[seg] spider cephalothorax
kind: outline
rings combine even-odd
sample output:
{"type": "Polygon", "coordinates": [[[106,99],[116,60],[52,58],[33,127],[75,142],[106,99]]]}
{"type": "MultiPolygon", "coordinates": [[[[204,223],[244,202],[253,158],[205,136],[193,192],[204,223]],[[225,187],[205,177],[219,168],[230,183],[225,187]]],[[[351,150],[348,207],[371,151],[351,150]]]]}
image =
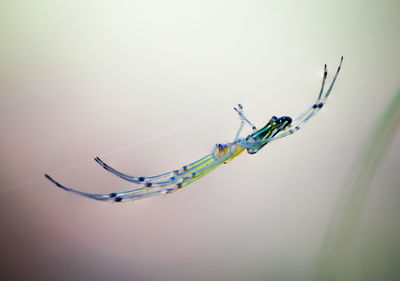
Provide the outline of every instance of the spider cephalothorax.
{"type": "Polygon", "coordinates": [[[213,149],[213,154],[216,160],[217,159],[225,158],[227,154],[231,156],[228,159],[224,161],[224,164],[228,163],[234,158],[244,151],[245,148],[241,147],[239,143],[237,142],[232,142],[234,143],[220,144],[216,144],[214,148],[213,149]]]}

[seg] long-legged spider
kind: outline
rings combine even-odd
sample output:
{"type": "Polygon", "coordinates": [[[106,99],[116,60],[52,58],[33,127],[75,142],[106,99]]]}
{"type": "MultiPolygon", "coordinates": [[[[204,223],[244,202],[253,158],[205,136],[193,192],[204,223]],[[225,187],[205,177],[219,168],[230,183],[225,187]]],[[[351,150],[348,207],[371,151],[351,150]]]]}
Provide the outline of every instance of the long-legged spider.
{"type": "Polygon", "coordinates": [[[245,116],[243,112],[243,108],[241,104],[234,108],[240,118],[240,125],[233,142],[222,144],[216,144],[211,153],[196,161],[176,170],[154,176],[145,177],[141,176],[139,177],[125,174],[116,170],[105,163],[98,156],[94,160],[108,171],[121,178],[139,185],[139,187],[126,191],[103,194],[89,193],[69,188],[57,182],[46,173],[45,177],[62,189],[93,199],[98,200],[119,202],[123,201],[140,199],[160,194],[167,194],[182,188],[209,173],[221,164],[229,162],[245,150],[250,154],[256,153],[269,142],[288,136],[299,130],[304,124],[322,108],[330,94],[342,65],[343,57],[341,57],[340,63],[329,87],[323,96],[325,82],[327,77],[327,67],[325,64],[321,89],[315,102],[307,111],[293,120],[287,116],[279,117],[273,116],[264,127],[258,130],[245,116]],[[249,125],[253,129],[253,133],[245,137],[239,137],[245,123],[249,125]]]}

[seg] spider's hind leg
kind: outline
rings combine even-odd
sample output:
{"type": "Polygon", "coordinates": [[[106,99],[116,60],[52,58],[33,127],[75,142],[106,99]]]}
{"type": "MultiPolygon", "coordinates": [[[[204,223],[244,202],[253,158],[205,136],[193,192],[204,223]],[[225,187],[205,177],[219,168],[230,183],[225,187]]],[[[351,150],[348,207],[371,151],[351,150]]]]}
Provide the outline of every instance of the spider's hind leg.
{"type": "Polygon", "coordinates": [[[301,114],[293,120],[293,125],[296,123],[300,123],[302,120],[312,112],[320,105],[320,106],[318,109],[323,106],[321,105],[320,104],[321,98],[324,88],[327,76],[327,66],[325,63],[324,68],[324,72],[321,86],[318,97],[317,98],[314,104],[303,113],[301,114]]]}
{"type": "Polygon", "coordinates": [[[324,66],[324,71],[322,83],[320,91],[318,97],[316,101],[307,111],[296,118],[292,124],[292,129],[283,130],[276,135],[273,139],[278,139],[284,137],[293,133],[297,131],[312,117],[323,107],[327,99],[331,92],[341,68],[343,60],[343,56],[342,55],[339,65],[330,85],[324,96],[322,95],[324,90],[324,86],[326,81],[327,75],[327,65],[324,66]]]}
{"type": "Polygon", "coordinates": [[[293,121],[291,125],[282,130],[274,136],[267,139],[254,142],[254,144],[262,144],[285,137],[294,133],[297,131],[312,117],[323,107],[326,101],[330,94],[334,84],[341,69],[343,60],[343,56],[342,55],[339,65],[330,85],[328,89],[323,96],[324,87],[327,75],[327,68],[325,64],[324,71],[322,83],[320,91],[315,103],[304,113],[299,116],[295,119],[293,121]]]}

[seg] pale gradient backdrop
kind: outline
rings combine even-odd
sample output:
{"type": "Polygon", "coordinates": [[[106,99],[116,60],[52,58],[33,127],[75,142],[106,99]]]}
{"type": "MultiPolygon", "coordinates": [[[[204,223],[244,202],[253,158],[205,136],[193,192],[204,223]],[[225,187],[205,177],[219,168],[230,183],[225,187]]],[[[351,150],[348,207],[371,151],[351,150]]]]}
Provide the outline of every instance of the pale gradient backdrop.
{"type": "MultiPolygon", "coordinates": [[[[1,200],[0,219],[0,280],[125,280],[144,281],[227,280],[231,281],[280,280],[319,280],[321,251],[341,195],[358,159],[360,149],[400,86],[400,5],[398,1],[226,1],[128,0],[104,1],[1,0],[0,5],[0,191],[1,200]],[[59,190],[42,176],[46,172],[66,185],[90,192],[109,192],[127,189],[132,185],[104,171],[91,159],[98,155],[115,168],[136,175],[150,175],[177,168],[208,153],[215,143],[231,141],[240,122],[232,107],[240,101],[247,115],[257,126],[263,126],[272,115],[296,116],[312,104],[318,93],[322,77],[323,65],[327,62],[330,82],[342,54],[344,58],[343,68],[327,104],[299,133],[268,145],[256,155],[244,154],[200,180],[173,194],[122,204],[109,204],[90,200],[59,190]]],[[[354,262],[352,280],[399,280],[400,238],[399,208],[400,192],[400,135],[397,131],[385,157],[377,168],[358,228],[359,258],[354,262]]]]}

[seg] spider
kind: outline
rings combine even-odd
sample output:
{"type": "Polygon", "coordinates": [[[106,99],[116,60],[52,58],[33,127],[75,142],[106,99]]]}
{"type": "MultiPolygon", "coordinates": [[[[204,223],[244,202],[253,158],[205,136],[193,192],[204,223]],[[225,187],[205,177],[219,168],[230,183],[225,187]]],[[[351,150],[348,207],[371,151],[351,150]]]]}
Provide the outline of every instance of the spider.
{"type": "Polygon", "coordinates": [[[73,189],[65,186],[56,181],[46,173],[45,177],[57,186],[67,191],[86,197],[97,200],[106,201],[120,202],[145,198],[161,194],[169,194],[184,187],[209,173],[220,165],[228,163],[233,159],[246,150],[250,154],[255,154],[269,142],[291,135],[297,131],[313,116],[322,108],[330,94],[333,86],[336,80],[342,65],[343,57],[342,55],[337,71],[329,87],[323,96],[325,82],[327,77],[327,67],[325,64],[321,89],[315,103],[304,113],[300,115],[294,120],[287,116],[279,117],[273,116],[262,129],[257,129],[245,116],[243,112],[243,107],[240,103],[234,109],[238,114],[240,118],[240,124],[233,142],[222,144],[216,144],[213,148],[211,153],[196,161],[173,171],[149,177],[128,175],[118,171],[105,163],[98,157],[94,158],[96,162],[101,165],[104,169],[121,178],[139,185],[139,187],[126,191],[103,194],[89,193],[73,189]],[[239,137],[245,123],[252,128],[253,133],[245,137],[239,137]]]}

